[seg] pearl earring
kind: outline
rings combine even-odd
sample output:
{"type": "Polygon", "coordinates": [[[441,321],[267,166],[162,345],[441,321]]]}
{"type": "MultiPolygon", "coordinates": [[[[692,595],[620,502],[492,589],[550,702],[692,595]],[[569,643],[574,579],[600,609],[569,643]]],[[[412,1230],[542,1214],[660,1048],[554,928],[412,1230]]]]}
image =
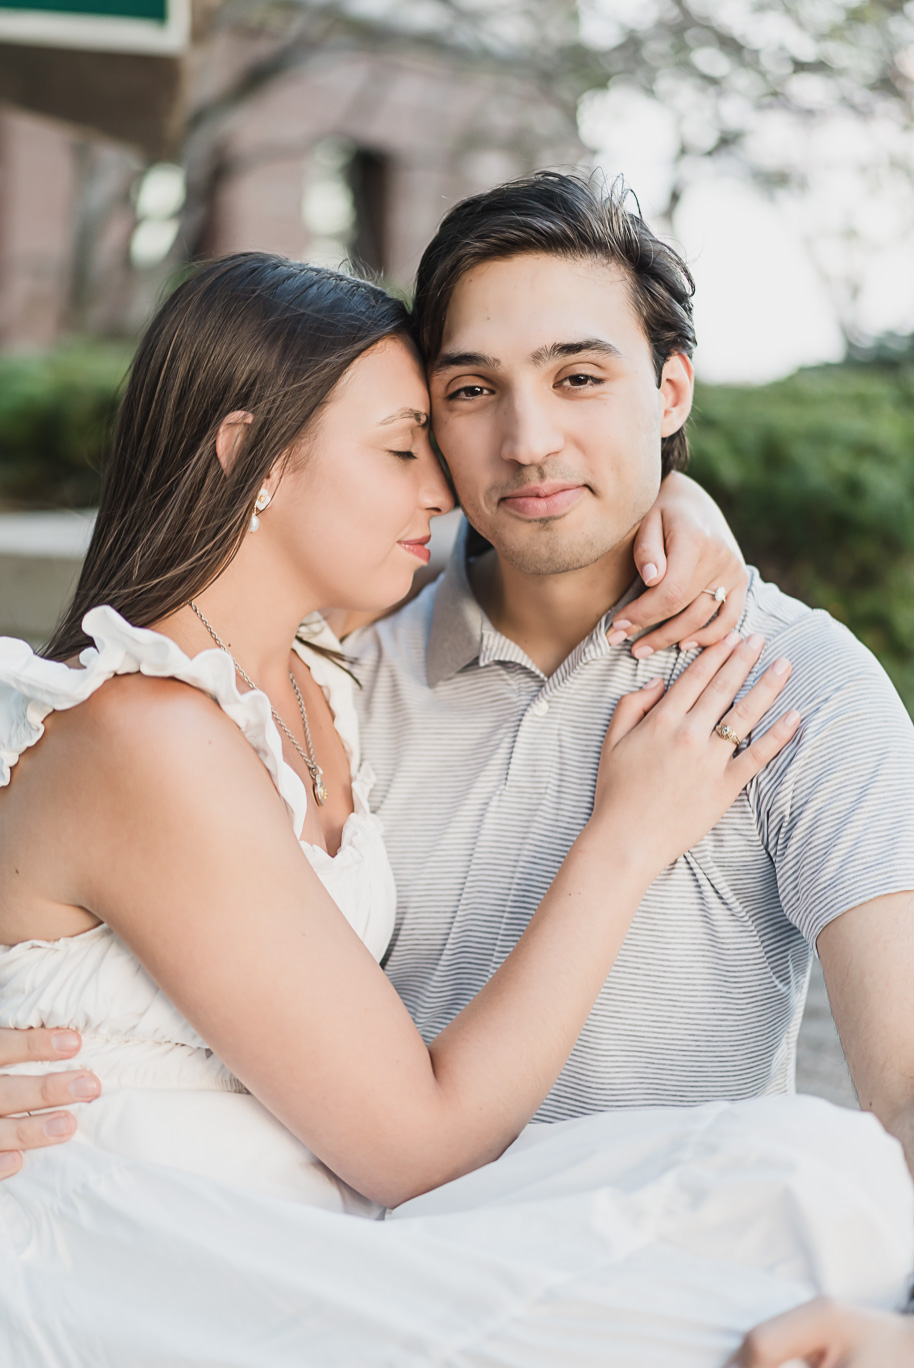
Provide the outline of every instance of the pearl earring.
{"type": "Polygon", "coordinates": [[[271,502],[272,496],[266,487],[262,487],[257,496],[254,506],[254,511],[250,519],[249,530],[254,533],[260,526],[260,520],[258,514],[263,512],[267,508],[271,502]]]}

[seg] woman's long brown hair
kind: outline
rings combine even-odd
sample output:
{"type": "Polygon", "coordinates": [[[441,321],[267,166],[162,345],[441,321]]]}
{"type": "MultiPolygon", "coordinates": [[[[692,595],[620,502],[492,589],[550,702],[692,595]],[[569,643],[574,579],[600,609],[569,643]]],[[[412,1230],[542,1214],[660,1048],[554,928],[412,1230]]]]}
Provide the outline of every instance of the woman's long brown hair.
{"type": "Polygon", "coordinates": [[[208,586],[234,557],[247,530],[256,496],[267,474],[287,455],[350,365],[367,349],[389,336],[411,334],[406,307],[369,282],[272,255],[252,252],[232,255],[203,266],[171,295],[152,321],[136,353],[119,411],[112,451],[105,470],[98,517],[74,595],[43,653],[52,659],[67,660],[91,642],[80,626],[87,610],[109,604],[135,626],[149,626],[175,611],[208,586]],[[216,435],[223,418],[238,410],[253,414],[230,471],[224,472],[215,452],[216,435]]]}

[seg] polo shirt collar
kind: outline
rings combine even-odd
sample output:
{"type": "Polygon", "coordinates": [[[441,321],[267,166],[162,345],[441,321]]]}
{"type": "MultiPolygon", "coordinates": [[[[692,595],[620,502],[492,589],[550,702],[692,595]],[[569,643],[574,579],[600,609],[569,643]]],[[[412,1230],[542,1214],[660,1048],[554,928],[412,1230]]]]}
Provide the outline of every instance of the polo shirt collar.
{"type": "MultiPolygon", "coordinates": [[[[437,591],[428,640],[426,667],[428,685],[433,687],[454,676],[466,666],[474,662],[484,666],[494,660],[513,660],[522,663],[528,660],[522,649],[495,629],[474,596],[467,573],[467,542],[469,527],[464,519],[456,539],[453,550],[437,591]]],[[[605,635],[616,611],[634,598],[642,587],[637,577],[624,595],[606,614],[587,639],[581,643],[566,663],[572,666],[619,648],[610,648],[605,635]]]]}
{"type": "Polygon", "coordinates": [[[467,571],[466,546],[469,527],[464,519],[458,532],[451,555],[436,594],[427,650],[427,679],[431,688],[457,674],[463,668],[480,657],[483,634],[488,622],[470,587],[467,571]]]}

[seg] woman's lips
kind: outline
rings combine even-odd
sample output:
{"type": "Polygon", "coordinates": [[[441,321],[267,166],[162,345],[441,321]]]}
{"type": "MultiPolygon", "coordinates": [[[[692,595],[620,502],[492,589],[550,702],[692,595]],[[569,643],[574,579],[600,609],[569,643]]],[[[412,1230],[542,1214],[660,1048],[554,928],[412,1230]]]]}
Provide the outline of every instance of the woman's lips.
{"type": "Polygon", "coordinates": [[[426,538],[412,541],[400,541],[398,544],[411,554],[415,556],[424,564],[428,564],[430,560],[430,552],[427,544],[430,539],[426,538]]]}
{"type": "Polygon", "coordinates": [[[573,507],[582,495],[585,489],[585,485],[549,486],[544,485],[523,490],[516,494],[502,497],[500,502],[513,513],[525,518],[541,518],[560,515],[573,507]]]}

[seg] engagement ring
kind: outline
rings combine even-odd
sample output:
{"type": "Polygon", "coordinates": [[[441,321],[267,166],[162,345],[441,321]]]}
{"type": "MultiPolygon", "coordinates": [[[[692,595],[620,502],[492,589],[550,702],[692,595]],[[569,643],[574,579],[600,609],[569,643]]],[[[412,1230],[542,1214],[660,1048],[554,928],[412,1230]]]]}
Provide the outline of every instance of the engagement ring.
{"type": "Polygon", "coordinates": [[[716,734],[726,741],[731,742],[736,750],[742,743],[741,738],[727,725],[721,723],[715,728],[716,734]]]}

